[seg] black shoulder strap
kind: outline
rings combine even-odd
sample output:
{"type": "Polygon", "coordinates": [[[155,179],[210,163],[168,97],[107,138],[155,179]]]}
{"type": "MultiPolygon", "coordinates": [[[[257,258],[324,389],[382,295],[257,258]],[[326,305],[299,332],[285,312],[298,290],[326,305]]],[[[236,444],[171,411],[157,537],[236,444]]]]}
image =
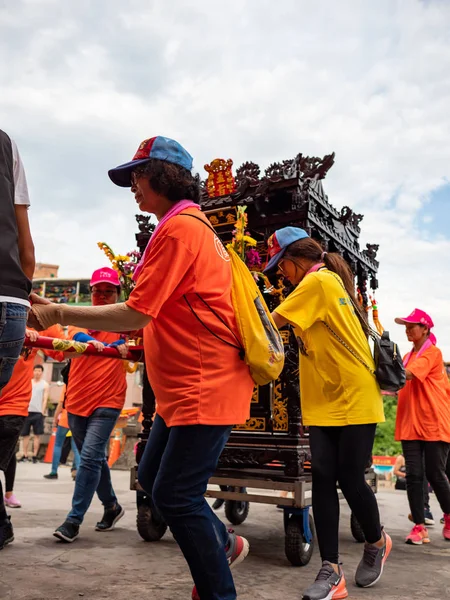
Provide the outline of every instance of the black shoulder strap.
{"type": "MultiPolygon", "coordinates": [[[[222,338],[210,329],[200,318],[193,308],[186,295],[183,296],[188,306],[192,313],[208,332],[224,343],[239,350],[241,359],[243,360],[245,356],[245,351],[239,339],[218,313],[196,292],[197,296],[203,303],[225,327],[228,329],[235,339],[238,345],[233,344],[222,338]]],[[[199,217],[188,213],[181,213],[177,216],[185,216],[193,218],[201,222],[212,231],[219,240],[223,243],[214,228],[199,217]]]]}
{"type": "Polygon", "coordinates": [[[214,315],[230,332],[236,340],[237,344],[234,344],[224,339],[217,334],[204,323],[193,308],[186,295],[183,296],[185,301],[192,313],[195,317],[201,324],[204,328],[216,338],[222,342],[238,350],[243,360],[245,354],[244,349],[236,335],[215,310],[197,293],[197,296],[214,315]]]}

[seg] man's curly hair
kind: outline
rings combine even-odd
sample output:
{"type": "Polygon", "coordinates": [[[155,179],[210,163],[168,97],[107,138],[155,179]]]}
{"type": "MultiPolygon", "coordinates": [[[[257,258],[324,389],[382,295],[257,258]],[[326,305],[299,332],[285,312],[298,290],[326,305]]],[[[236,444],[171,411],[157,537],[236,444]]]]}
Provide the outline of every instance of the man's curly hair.
{"type": "Polygon", "coordinates": [[[170,201],[175,203],[184,199],[190,200],[200,205],[200,178],[198,174],[194,175],[182,166],[158,159],[149,159],[148,162],[138,167],[134,172],[137,177],[146,177],[151,187],[156,193],[165,197],[170,201]]]}

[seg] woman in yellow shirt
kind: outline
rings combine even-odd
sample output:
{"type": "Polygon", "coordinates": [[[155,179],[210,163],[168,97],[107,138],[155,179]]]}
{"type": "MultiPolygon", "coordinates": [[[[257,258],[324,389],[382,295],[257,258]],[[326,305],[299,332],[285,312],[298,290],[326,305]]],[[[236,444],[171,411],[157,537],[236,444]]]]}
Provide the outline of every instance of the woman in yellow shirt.
{"type": "Polygon", "coordinates": [[[340,254],[323,252],[320,245],[299,228],[287,227],[276,231],[268,241],[270,260],[265,272],[278,269],[296,288],[274,312],[273,317],[277,326],[292,325],[300,345],[300,386],[303,424],[309,427],[313,486],[312,505],[320,550],[323,563],[315,582],[303,594],[303,600],[325,600],[345,598],[348,594],[344,575],[339,563],[338,545],[339,505],[336,483],[338,483],[353,513],[363,529],[366,539],[364,554],[356,572],[355,581],[359,587],[370,587],[378,581],[392,545],[390,537],[382,530],[376,498],[365,480],[365,469],[370,462],[377,423],[384,421],[382,397],[373,372],[374,364],[366,334],[367,327],[364,314],[359,307],[355,298],[353,273],[340,254]]]}

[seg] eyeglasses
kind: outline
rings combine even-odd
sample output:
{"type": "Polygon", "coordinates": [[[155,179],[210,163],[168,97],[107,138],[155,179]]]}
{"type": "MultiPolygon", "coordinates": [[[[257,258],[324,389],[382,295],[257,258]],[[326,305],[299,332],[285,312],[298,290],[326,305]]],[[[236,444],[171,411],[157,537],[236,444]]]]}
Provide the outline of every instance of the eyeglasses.
{"type": "Polygon", "coordinates": [[[282,265],[282,264],[284,261],[284,259],[281,259],[278,264],[278,269],[281,273],[281,274],[285,276],[286,274],[286,273],[283,268],[282,265]]]}
{"type": "Polygon", "coordinates": [[[141,178],[144,175],[143,170],[138,168],[139,169],[135,169],[131,174],[131,180],[132,186],[135,186],[137,182],[137,180],[141,178]]]}
{"type": "Polygon", "coordinates": [[[92,291],[92,295],[110,297],[117,293],[117,291],[115,290],[100,290],[93,288],[92,291]]]}

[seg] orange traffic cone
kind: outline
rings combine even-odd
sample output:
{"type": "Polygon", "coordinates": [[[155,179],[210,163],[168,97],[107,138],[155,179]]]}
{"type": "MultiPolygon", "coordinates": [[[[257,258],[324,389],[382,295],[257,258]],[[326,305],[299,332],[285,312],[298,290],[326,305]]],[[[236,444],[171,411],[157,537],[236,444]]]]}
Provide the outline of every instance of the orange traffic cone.
{"type": "Polygon", "coordinates": [[[54,446],[55,444],[56,434],[57,428],[53,428],[52,431],[44,458],[43,462],[46,463],[50,463],[52,462],[54,446]]]}
{"type": "Polygon", "coordinates": [[[121,429],[115,428],[114,432],[114,436],[111,440],[110,445],[110,451],[109,455],[108,464],[111,467],[117,460],[120,457],[122,449],[121,439],[122,435],[121,429]]]}

